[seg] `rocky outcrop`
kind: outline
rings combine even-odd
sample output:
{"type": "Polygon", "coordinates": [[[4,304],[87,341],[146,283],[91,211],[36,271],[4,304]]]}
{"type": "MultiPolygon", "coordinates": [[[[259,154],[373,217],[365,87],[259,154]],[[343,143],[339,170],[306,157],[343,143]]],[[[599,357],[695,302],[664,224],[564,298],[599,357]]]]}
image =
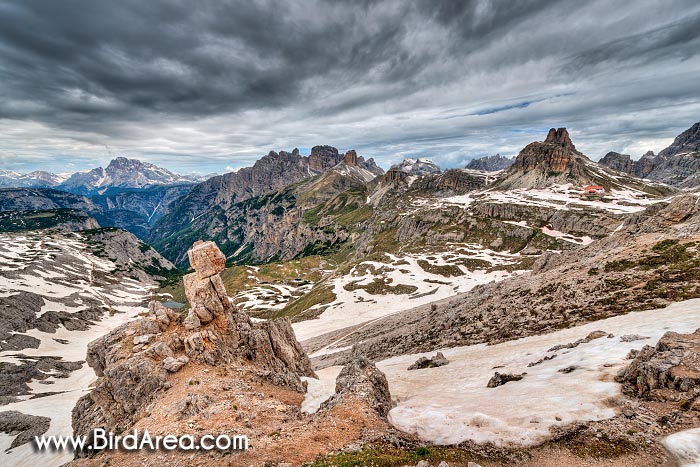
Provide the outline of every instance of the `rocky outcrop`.
{"type": "Polygon", "coordinates": [[[612,151],[607,153],[604,157],[600,159],[599,163],[617,171],[629,174],[633,174],[633,168],[634,164],[630,155],[626,154],[622,154],[612,151]]]}
{"type": "Polygon", "coordinates": [[[551,128],[544,142],[538,142],[532,143],[525,147],[519,154],[513,164],[513,169],[528,172],[536,169],[540,169],[552,173],[561,174],[569,172],[577,168],[574,164],[576,160],[576,155],[581,155],[577,151],[570,138],[566,128],[559,128],[557,129],[551,128]]]}
{"type": "Polygon", "coordinates": [[[32,441],[35,436],[40,436],[48,430],[50,425],[50,419],[47,417],[29,415],[16,411],[0,412],[0,432],[4,433],[11,436],[15,436],[8,449],[12,449],[32,441]]]}
{"type": "Polygon", "coordinates": [[[311,150],[308,160],[309,168],[317,172],[322,172],[336,165],[343,160],[343,156],[338,151],[335,147],[325,145],[323,146],[314,146],[311,150]]]}
{"type": "MultiPolygon", "coordinates": [[[[75,434],[89,435],[94,427],[101,427],[115,432],[125,430],[144,414],[147,406],[169,388],[168,375],[178,372],[186,365],[199,364],[221,367],[234,363],[249,366],[261,377],[274,383],[300,391],[304,388],[300,376],[315,376],[308,358],[295,337],[289,319],[253,323],[247,315],[234,309],[230,302],[219,273],[224,270],[225,258],[214,243],[198,241],[188,253],[194,271],[183,278],[190,307],[186,318],[156,302],[150,303],[148,315],[137,321],[123,325],[89,345],[87,361],[99,378],[93,391],[80,399],[73,411],[73,427],[75,434]]],[[[199,404],[186,404],[185,412],[199,404]]]]}
{"type": "Polygon", "coordinates": [[[526,373],[516,374],[503,373],[495,372],[493,377],[488,381],[487,386],[489,388],[493,388],[501,386],[509,382],[522,380],[526,373]]]}
{"type": "Polygon", "coordinates": [[[668,157],[685,153],[689,153],[700,152],[700,122],[699,121],[677,136],[671,145],[659,152],[659,157],[663,159],[668,157]]]}
{"type": "Polygon", "coordinates": [[[678,400],[680,392],[686,400],[692,400],[700,395],[700,328],[691,334],[681,334],[673,332],[666,332],[655,346],[646,345],[639,351],[633,352],[633,361],[617,375],[617,381],[623,384],[623,391],[630,396],[664,400],[678,400]]]}
{"type": "Polygon", "coordinates": [[[444,356],[441,352],[437,352],[436,355],[430,358],[425,357],[421,357],[414,363],[407,368],[407,370],[413,370],[429,368],[433,368],[443,366],[448,364],[449,362],[444,356]]]}
{"type": "Polygon", "coordinates": [[[388,383],[385,375],[370,361],[363,357],[359,357],[346,364],[336,379],[335,394],[321,405],[321,411],[326,410],[349,399],[357,398],[367,404],[382,417],[386,417],[392,406],[388,383]]]}
{"type": "Polygon", "coordinates": [[[343,160],[344,163],[349,166],[357,166],[358,161],[358,157],[356,151],[354,150],[350,150],[346,152],[346,153],[343,160]]]}
{"type": "Polygon", "coordinates": [[[511,166],[514,161],[510,158],[496,154],[497,155],[487,156],[471,160],[465,167],[467,169],[491,172],[495,172],[503,170],[511,166]]]}

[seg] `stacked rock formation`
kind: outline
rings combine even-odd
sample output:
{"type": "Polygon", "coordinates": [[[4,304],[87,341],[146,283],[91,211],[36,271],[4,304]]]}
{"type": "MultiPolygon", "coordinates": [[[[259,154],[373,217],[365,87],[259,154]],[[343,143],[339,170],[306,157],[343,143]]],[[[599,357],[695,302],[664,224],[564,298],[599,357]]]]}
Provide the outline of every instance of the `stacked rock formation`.
{"type": "Polygon", "coordinates": [[[230,311],[231,305],[219,273],[225,269],[225,256],[212,241],[205,242],[197,241],[188,253],[189,260],[195,272],[185,275],[183,279],[186,297],[190,305],[190,311],[183,323],[186,329],[197,329],[203,324],[209,323],[217,316],[222,316],[225,311],[230,311]]]}
{"type": "Polygon", "coordinates": [[[148,315],[140,320],[125,324],[89,344],[87,361],[99,378],[93,391],[79,400],[73,411],[73,428],[76,435],[90,436],[96,426],[114,432],[126,431],[139,416],[143,416],[148,405],[171,387],[169,376],[189,364],[213,365],[226,368],[230,365],[239,368],[243,366],[275,384],[301,391],[305,388],[300,376],[315,377],[309,359],[296,339],[288,318],[257,323],[253,323],[247,315],[232,306],[219,273],[225,269],[225,257],[214,243],[197,241],[188,253],[194,272],[184,276],[183,281],[190,308],[186,318],[158,302],[151,302],[148,315]]]}

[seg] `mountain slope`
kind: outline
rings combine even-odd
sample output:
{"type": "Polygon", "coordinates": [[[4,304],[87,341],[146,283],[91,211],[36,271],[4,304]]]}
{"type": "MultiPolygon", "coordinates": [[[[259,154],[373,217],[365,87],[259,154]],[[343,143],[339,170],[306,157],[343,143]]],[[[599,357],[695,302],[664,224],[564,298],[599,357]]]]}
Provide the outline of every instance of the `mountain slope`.
{"type": "Polygon", "coordinates": [[[79,210],[90,214],[101,213],[100,207],[87,197],[48,188],[4,188],[0,190],[0,211],[50,210],[63,208],[79,210]]]}
{"type": "MultiPolygon", "coordinates": [[[[371,211],[361,210],[367,199],[366,183],[374,178],[374,174],[363,167],[342,162],[323,173],[257,196],[247,197],[237,203],[215,205],[192,219],[182,228],[171,232],[165,237],[151,239],[154,247],[178,264],[184,264],[187,259],[186,251],[193,238],[215,239],[230,262],[251,262],[255,263],[290,259],[300,255],[315,254],[344,242],[350,237],[349,226],[364,220],[371,211]]],[[[158,228],[162,228],[174,211],[164,217],[158,228]]]]}
{"type": "MultiPolygon", "coordinates": [[[[169,212],[155,225],[149,237],[149,242],[157,247],[167,257],[180,264],[184,262],[187,247],[198,238],[216,239],[232,261],[250,256],[252,245],[247,239],[252,227],[251,222],[261,228],[268,223],[266,216],[270,215],[270,222],[281,221],[283,226],[296,225],[299,219],[293,217],[289,209],[302,207],[296,205],[297,196],[303,196],[304,206],[309,206],[339,192],[347,180],[353,180],[355,184],[364,183],[382,172],[371,159],[366,161],[352,150],[343,155],[330,146],[315,146],[309,156],[300,156],[298,149],[291,152],[271,152],[256,162],[253,166],[210,179],[196,186],[186,195],[172,205],[169,212]],[[339,168],[303,194],[304,188],[292,186],[329,171],[333,167],[339,168]],[[244,249],[231,257],[244,243],[244,249]],[[257,220],[245,219],[253,215],[257,220]]],[[[272,256],[266,251],[254,254],[258,261],[272,256]]],[[[290,253],[283,253],[284,258],[290,253]]]]}

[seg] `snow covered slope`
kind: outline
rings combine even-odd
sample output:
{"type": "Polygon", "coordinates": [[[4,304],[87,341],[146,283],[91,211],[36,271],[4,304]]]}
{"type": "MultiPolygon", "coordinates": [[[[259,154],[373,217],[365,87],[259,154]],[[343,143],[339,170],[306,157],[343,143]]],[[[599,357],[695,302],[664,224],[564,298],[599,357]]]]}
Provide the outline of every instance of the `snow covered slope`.
{"type": "MultiPolygon", "coordinates": [[[[47,435],[67,435],[71,433],[71,409],[95,379],[95,373],[84,362],[88,343],[144,311],[143,304],[156,284],[151,277],[155,271],[165,271],[173,266],[126,231],[109,230],[78,233],[62,233],[43,231],[0,234],[0,360],[4,375],[0,383],[0,402],[3,411],[18,411],[24,414],[51,418],[47,435]]],[[[36,454],[28,443],[6,451],[15,436],[1,435],[0,440],[0,465],[60,465],[73,457],[70,452],[36,454]]]]}

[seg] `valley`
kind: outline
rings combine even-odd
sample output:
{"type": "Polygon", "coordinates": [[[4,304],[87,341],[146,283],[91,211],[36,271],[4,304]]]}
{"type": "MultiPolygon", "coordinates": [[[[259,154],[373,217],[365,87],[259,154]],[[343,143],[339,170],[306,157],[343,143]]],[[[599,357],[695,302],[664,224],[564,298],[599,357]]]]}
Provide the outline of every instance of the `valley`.
{"type": "MultiPolygon", "coordinates": [[[[255,447],[244,453],[192,454],[190,465],[216,465],[224,461],[263,465],[336,465],[403,465],[427,458],[456,465],[580,465],[669,465],[699,439],[693,429],[700,425],[700,369],[695,349],[700,308],[700,188],[685,171],[686,184],[637,177],[633,171],[596,163],[577,150],[564,127],[523,148],[515,159],[490,156],[466,167],[443,170],[425,158],[408,159],[385,170],[351,150],[342,153],[330,146],[314,146],[309,153],[273,151],[248,168],[195,183],[147,166],[150,183],[139,177],[125,187],[119,166],[142,167],[125,159],[80,178],[83,188],[65,192],[66,181],[49,188],[20,186],[0,189],[0,358],[9,382],[2,384],[0,421],[28,433],[85,433],[97,424],[121,431],[135,427],[193,433],[206,429],[246,433],[255,447]],[[301,448],[291,442],[296,436],[307,441],[301,448]]],[[[83,466],[112,462],[127,466],[154,462],[154,452],[80,454],[70,465],[83,466]]],[[[31,465],[36,459],[28,443],[17,444],[16,429],[0,433],[5,458],[14,465],[31,465]]],[[[662,155],[686,158],[695,125],[662,155]]],[[[42,457],[47,466],[72,461],[72,452],[42,457]]]]}

